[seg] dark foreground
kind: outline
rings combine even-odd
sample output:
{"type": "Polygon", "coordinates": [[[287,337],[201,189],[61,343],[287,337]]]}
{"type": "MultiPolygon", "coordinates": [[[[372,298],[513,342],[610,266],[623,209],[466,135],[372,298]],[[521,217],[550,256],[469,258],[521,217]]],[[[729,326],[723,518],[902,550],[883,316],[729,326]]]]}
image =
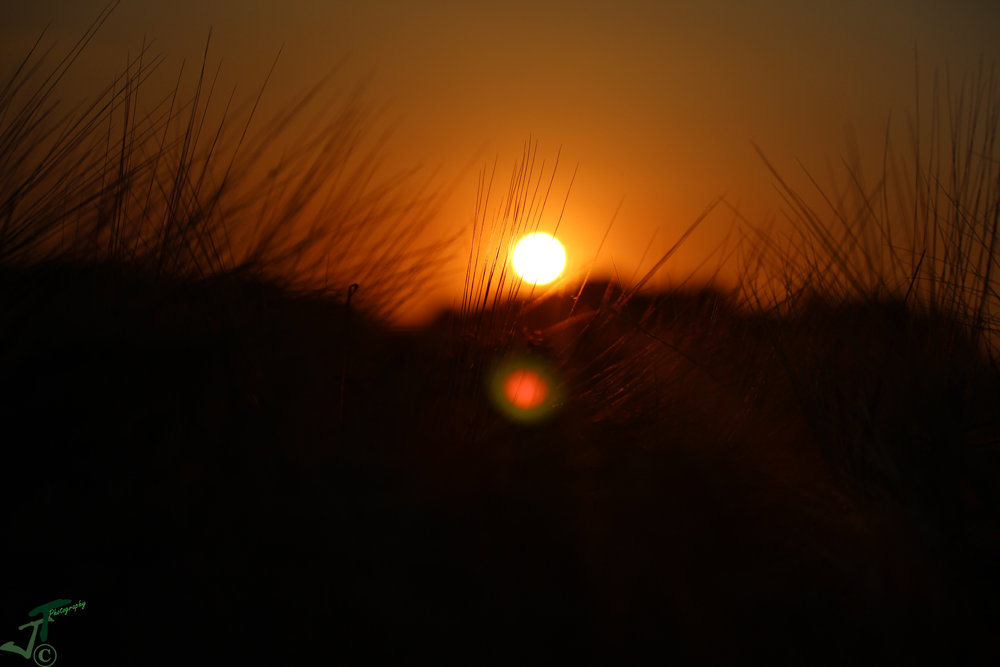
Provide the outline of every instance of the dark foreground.
{"type": "MultiPolygon", "coordinates": [[[[945,319],[915,318],[898,304],[806,308],[792,321],[737,315],[713,292],[676,295],[606,316],[600,291],[586,295],[576,312],[598,312],[532,338],[531,344],[565,372],[565,401],[550,421],[532,427],[510,424],[490,409],[477,374],[494,352],[492,335],[446,319],[427,332],[392,333],[346,317],[343,307],[318,299],[294,298],[252,280],[159,286],[109,270],[49,268],[3,275],[0,345],[4,581],[0,641],[27,646],[29,610],[58,598],[87,603],[52,622],[46,642],[59,650],[59,664],[334,664],[459,660],[469,664],[698,662],[838,664],[860,661],[997,665],[1000,612],[1000,460],[997,443],[1000,391],[997,373],[945,319]]],[[[530,313],[529,333],[560,321],[567,305],[557,299],[530,313]]],[[[0,666],[28,664],[16,653],[0,652],[0,666]]],[[[508,349],[527,346],[522,328],[508,349]]]]}

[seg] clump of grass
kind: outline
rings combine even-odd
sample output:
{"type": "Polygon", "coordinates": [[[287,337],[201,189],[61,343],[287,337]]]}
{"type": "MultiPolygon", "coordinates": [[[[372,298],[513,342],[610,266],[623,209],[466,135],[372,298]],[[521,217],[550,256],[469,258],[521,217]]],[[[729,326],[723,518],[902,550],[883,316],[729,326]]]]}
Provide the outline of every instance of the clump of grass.
{"type": "MultiPolygon", "coordinates": [[[[772,332],[806,400],[813,395],[812,378],[828,379],[847,363],[866,367],[867,388],[854,396],[869,405],[850,409],[847,414],[876,419],[889,384],[928,383],[965,406],[972,398],[974,384],[990,380],[996,372],[997,234],[1000,217],[1000,152],[995,140],[1000,124],[1000,102],[995,81],[980,71],[954,88],[948,79],[942,92],[935,74],[928,147],[919,122],[912,123],[912,164],[901,163],[886,132],[881,176],[874,186],[866,185],[856,145],[845,167],[845,183],[830,191],[816,187],[830,214],[826,217],[790,188],[769,163],[788,208],[793,232],[781,238],[748,224],[752,239],[745,257],[742,287],[749,307],[772,318],[772,332]],[[815,363],[825,364],[826,371],[808,367],[815,363]]],[[[951,441],[942,447],[961,447],[951,441]]]]}
{"type": "Polygon", "coordinates": [[[321,97],[335,71],[265,123],[255,116],[267,81],[254,98],[239,106],[234,90],[221,105],[216,87],[221,67],[209,71],[210,36],[190,96],[183,94],[183,65],[172,93],[155,100],[142,95],[165,60],[144,43],[109,86],[90,101],[61,114],[57,86],[117,3],[110,3],[68,55],[53,68],[46,69],[46,53],[35,56],[44,34],[0,92],[0,266],[24,266],[46,261],[119,265],[154,274],[157,280],[194,279],[249,273],[290,287],[344,295],[352,282],[363,286],[356,303],[378,318],[387,318],[430,283],[430,266],[451,248],[448,240],[418,248],[417,243],[438,210],[445,192],[429,183],[413,188],[413,173],[382,177],[379,167],[387,136],[370,141],[375,118],[364,103],[361,87],[340,100],[321,97]],[[310,120],[307,116],[320,101],[323,110],[310,120]]]}
{"type": "Polygon", "coordinates": [[[794,190],[765,158],[785,202],[792,232],[786,235],[748,223],[741,285],[745,306],[755,313],[814,437],[829,462],[840,493],[861,510],[867,530],[878,533],[894,522],[910,549],[925,551],[942,578],[922,586],[894,581],[901,593],[933,599],[938,611],[934,634],[978,632],[997,618],[995,575],[990,571],[1000,553],[1000,470],[998,453],[997,280],[997,226],[1000,219],[1000,156],[996,142],[1000,105],[995,79],[981,70],[957,84],[935,73],[929,121],[918,112],[911,124],[911,161],[900,160],[886,127],[881,174],[873,186],[865,180],[856,143],[832,188],[822,188],[809,171],[822,209],[794,190]],[[964,596],[974,599],[961,620],[949,621],[942,610],[964,596]]]}

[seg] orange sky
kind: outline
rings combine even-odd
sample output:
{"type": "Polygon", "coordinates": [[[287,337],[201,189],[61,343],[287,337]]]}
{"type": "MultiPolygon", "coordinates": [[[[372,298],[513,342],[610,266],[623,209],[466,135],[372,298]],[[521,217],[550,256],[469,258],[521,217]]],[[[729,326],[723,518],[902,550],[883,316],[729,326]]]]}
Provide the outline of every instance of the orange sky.
{"type": "MultiPolygon", "coordinates": [[[[769,175],[750,144],[758,143],[778,167],[795,176],[797,158],[823,172],[825,158],[844,154],[844,124],[853,122],[862,145],[879,150],[889,112],[901,129],[914,104],[914,45],[925,73],[948,62],[953,72],[969,71],[983,55],[988,63],[1000,54],[1000,2],[967,0],[806,2],[787,0],[753,3],[717,0],[697,2],[468,2],[261,0],[124,0],[75,67],[68,95],[108,81],[129,50],[137,51],[145,32],[168,57],[163,71],[174,76],[182,59],[199,61],[210,26],[213,30],[212,55],[223,60],[223,75],[249,96],[263,80],[278,49],[285,45],[267,95],[276,103],[304,89],[344,56],[350,59],[335,81],[346,88],[371,74],[370,100],[388,104],[387,121],[396,122],[388,168],[425,165],[450,181],[477,155],[479,167],[498,156],[503,184],[528,135],[539,139],[539,155],[551,161],[562,147],[561,165],[542,230],[551,231],[575,166],[580,165],[560,231],[570,262],[590,260],[621,197],[625,201],[595,271],[610,272],[612,255],[624,277],[632,274],[653,233],[660,230],[645,267],[669,246],[714,197],[723,194],[758,221],[778,206],[769,175]]],[[[49,34],[68,48],[104,6],[104,0],[37,0],[0,6],[0,73],[6,76],[49,21],[49,34]]],[[[666,270],[677,276],[694,267],[727,229],[732,216],[719,211],[666,270]]],[[[441,235],[470,223],[476,196],[476,169],[462,177],[439,222],[441,235]]],[[[465,263],[457,259],[454,282],[408,313],[412,323],[460,296],[465,263]]]]}

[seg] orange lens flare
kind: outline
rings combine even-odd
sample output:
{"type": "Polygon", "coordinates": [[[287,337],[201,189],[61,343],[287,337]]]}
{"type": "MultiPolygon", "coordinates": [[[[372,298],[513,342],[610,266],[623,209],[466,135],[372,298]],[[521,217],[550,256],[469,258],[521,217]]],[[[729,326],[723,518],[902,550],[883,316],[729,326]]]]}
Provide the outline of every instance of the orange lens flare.
{"type": "Polygon", "coordinates": [[[489,398],[497,411],[512,422],[527,425],[545,422],[556,413],[560,404],[561,390],[556,371],[548,360],[537,354],[515,352],[494,363],[485,377],[489,398]]]}
{"type": "Polygon", "coordinates": [[[529,410],[539,407],[549,395],[549,391],[547,383],[538,372],[530,369],[518,369],[509,373],[503,382],[502,388],[505,397],[515,407],[524,410],[529,410]]]}

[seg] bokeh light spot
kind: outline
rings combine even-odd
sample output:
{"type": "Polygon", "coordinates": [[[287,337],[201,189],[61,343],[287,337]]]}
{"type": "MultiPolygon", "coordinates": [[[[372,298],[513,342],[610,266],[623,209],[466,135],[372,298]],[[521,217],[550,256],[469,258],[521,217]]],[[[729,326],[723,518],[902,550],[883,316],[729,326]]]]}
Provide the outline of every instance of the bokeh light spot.
{"type": "Polygon", "coordinates": [[[486,375],[487,390],[494,408],[511,421],[524,425],[541,423],[548,419],[557,411],[562,395],[558,375],[551,362],[543,356],[534,353],[514,352],[505,359],[497,360],[486,375]]]}
{"type": "Polygon", "coordinates": [[[533,370],[521,368],[511,371],[503,381],[503,393],[507,400],[515,407],[524,410],[530,410],[541,406],[549,394],[547,382],[539,373],[533,370]]]}

